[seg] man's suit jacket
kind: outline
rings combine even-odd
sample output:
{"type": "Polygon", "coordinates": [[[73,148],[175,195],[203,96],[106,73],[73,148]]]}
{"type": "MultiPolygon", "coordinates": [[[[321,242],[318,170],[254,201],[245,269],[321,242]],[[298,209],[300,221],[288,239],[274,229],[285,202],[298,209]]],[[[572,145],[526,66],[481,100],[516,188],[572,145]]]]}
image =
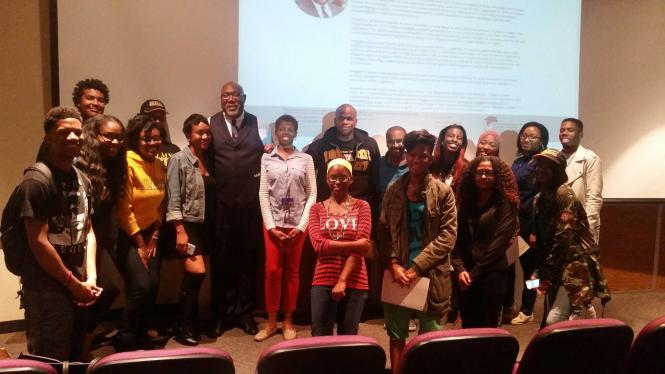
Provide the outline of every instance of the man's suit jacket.
{"type": "MultiPolygon", "coordinates": [[[[319,18],[319,14],[315,6],[311,0],[296,0],[296,3],[300,9],[311,16],[319,18]]],[[[344,8],[332,2],[329,2],[329,7],[332,13],[331,18],[342,12],[344,8]]]]}
{"type": "Polygon", "coordinates": [[[237,203],[243,205],[253,203],[258,204],[258,197],[261,157],[263,153],[263,144],[259,135],[256,115],[245,112],[242,125],[238,130],[237,139],[233,140],[221,111],[211,117],[210,123],[213,136],[213,141],[208,150],[207,158],[213,167],[213,173],[215,177],[218,202],[229,204],[237,203]]]}

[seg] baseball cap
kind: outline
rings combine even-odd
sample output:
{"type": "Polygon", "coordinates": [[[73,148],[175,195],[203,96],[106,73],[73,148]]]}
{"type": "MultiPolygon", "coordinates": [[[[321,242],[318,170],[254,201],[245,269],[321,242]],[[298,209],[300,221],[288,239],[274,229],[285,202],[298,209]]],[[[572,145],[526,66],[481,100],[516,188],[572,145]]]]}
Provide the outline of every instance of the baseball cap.
{"type": "Polygon", "coordinates": [[[566,159],[559,150],[549,148],[544,150],[537,154],[532,157],[537,158],[544,158],[549,160],[560,166],[566,167],[567,163],[566,159]]]}
{"type": "Polygon", "coordinates": [[[168,111],[166,111],[165,104],[164,106],[163,102],[157,99],[148,99],[141,105],[139,114],[143,114],[159,110],[161,110],[167,113],[168,115],[168,111]]]}

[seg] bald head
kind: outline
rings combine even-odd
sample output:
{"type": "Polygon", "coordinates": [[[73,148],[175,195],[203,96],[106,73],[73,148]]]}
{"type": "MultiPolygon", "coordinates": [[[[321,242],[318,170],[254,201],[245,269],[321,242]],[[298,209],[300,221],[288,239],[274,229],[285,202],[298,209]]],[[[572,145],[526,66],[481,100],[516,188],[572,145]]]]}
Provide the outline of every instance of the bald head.
{"type": "Polygon", "coordinates": [[[404,140],[406,136],[406,131],[403,127],[399,126],[392,126],[387,130],[386,135],[386,143],[388,150],[388,154],[394,162],[400,161],[404,158],[405,152],[404,144],[404,140]]]}
{"type": "Polygon", "coordinates": [[[349,140],[353,138],[354,134],[354,130],[356,126],[357,122],[357,116],[356,109],[352,105],[348,104],[344,104],[339,106],[336,110],[335,121],[335,125],[337,132],[337,137],[341,140],[349,140]]]}
{"type": "Polygon", "coordinates": [[[242,87],[236,82],[231,81],[224,84],[221,89],[221,95],[220,93],[222,111],[225,113],[228,118],[235,119],[239,117],[243,113],[245,100],[246,96],[242,87]]]}

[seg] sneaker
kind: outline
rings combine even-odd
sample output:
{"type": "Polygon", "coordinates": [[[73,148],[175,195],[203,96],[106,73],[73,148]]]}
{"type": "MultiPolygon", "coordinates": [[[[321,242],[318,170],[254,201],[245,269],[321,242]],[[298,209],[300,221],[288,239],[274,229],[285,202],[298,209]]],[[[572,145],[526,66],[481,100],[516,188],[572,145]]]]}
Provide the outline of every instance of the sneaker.
{"type": "Polygon", "coordinates": [[[580,315],[582,314],[576,313],[571,313],[568,319],[571,320],[580,320],[585,319],[580,315]]]}
{"type": "Polygon", "coordinates": [[[587,307],[586,310],[586,318],[589,319],[593,319],[597,318],[597,315],[595,309],[593,305],[589,305],[588,309],[587,307]]]}
{"type": "Polygon", "coordinates": [[[411,332],[413,332],[417,330],[417,326],[415,320],[410,320],[409,323],[408,331],[411,332]]]}
{"type": "Polygon", "coordinates": [[[533,321],[534,319],[533,314],[527,315],[520,311],[518,315],[509,322],[513,325],[518,325],[533,321]]]}
{"type": "Polygon", "coordinates": [[[520,314],[513,309],[511,308],[508,309],[501,314],[499,325],[506,324],[510,324],[513,319],[519,315],[520,314]]]}

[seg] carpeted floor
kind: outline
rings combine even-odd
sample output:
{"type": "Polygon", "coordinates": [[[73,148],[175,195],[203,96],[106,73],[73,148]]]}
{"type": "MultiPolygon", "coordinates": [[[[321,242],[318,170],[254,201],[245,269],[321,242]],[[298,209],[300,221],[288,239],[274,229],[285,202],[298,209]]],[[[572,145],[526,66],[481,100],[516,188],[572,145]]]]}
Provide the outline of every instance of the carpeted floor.
{"type": "MultiPolygon", "coordinates": [[[[665,313],[665,290],[649,291],[615,293],[612,300],[604,310],[604,316],[608,318],[616,318],[631,326],[636,333],[648,322],[665,313]]],[[[245,334],[239,329],[228,330],[222,337],[215,340],[205,337],[201,344],[205,346],[219,348],[229,353],[233,358],[237,373],[242,374],[254,373],[256,361],[261,351],[278,342],[283,341],[281,335],[276,335],[261,343],[254,342],[252,337],[245,334]]],[[[540,297],[537,304],[535,321],[525,325],[513,326],[502,326],[517,338],[520,344],[520,356],[538,329],[542,311],[542,300],[540,297]]],[[[360,327],[360,334],[374,338],[382,345],[388,354],[388,339],[384,329],[382,319],[364,321],[360,327]]],[[[26,341],[24,332],[0,334],[0,347],[5,347],[13,358],[21,352],[26,352],[26,341]]],[[[310,326],[297,326],[299,338],[310,336],[310,326]]],[[[98,356],[108,355],[113,352],[111,347],[102,347],[92,352],[98,356]]],[[[167,348],[179,347],[180,345],[171,339],[166,344],[167,348]]],[[[596,309],[600,313],[603,309],[597,304],[596,309]]],[[[449,325],[445,328],[458,328],[460,327],[449,325]]]]}

